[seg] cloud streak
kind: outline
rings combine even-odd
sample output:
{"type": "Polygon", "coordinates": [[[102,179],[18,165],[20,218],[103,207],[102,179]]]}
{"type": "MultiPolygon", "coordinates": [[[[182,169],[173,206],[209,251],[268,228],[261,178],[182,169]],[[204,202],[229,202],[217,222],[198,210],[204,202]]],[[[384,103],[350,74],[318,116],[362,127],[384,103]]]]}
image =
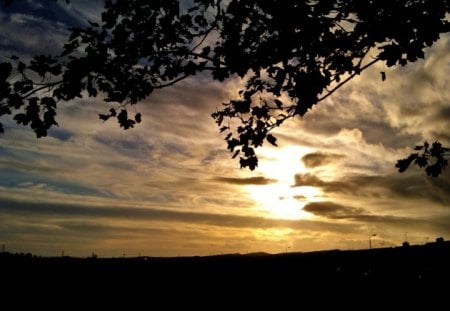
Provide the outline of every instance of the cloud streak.
{"type": "Polygon", "coordinates": [[[214,181],[231,184],[238,185],[266,185],[271,184],[276,182],[278,180],[262,177],[263,176],[260,176],[256,177],[239,178],[225,177],[217,177],[213,178],[214,181]]]}
{"type": "Polygon", "coordinates": [[[444,206],[448,206],[450,199],[450,194],[447,190],[450,186],[448,176],[443,176],[442,178],[434,180],[422,175],[406,178],[402,175],[397,174],[378,176],[367,176],[363,175],[349,176],[337,181],[324,181],[315,175],[309,174],[296,174],[294,187],[307,186],[312,186],[322,188],[324,192],[352,195],[356,197],[383,197],[381,196],[406,200],[422,198],[440,204],[444,206]]]}
{"type": "Polygon", "coordinates": [[[80,204],[48,203],[23,202],[3,199],[0,203],[0,213],[9,214],[56,218],[58,216],[71,218],[76,217],[84,219],[96,219],[100,220],[106,218],[125,220],[139,220],[188,223],[237,228],[252,228],[265,229],[283,227],[287,227],[295,229],[324,230],[324,229],[337,228],[344,229],[345,225],[342,226],[321,221],[295,220],[274,219],[252,216],[243,216],[224,214],[218,214],[173,210],[163,209],[128,207],[130,206],[88,206],[80,204]]]}

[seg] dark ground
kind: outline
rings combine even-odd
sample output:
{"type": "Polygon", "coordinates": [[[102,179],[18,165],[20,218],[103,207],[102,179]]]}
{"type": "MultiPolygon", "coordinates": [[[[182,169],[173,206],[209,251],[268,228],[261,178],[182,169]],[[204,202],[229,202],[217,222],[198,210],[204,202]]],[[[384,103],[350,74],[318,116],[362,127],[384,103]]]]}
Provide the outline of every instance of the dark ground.
{"type": "MultiPolygon", "coordinates": [[[[314,301],[315,306],[350,306],[359,305],[361,310],[371,309],[387,303],[392,307],[397,304],[428,310],[436,310],[430,306],[435,303],[439,306],[450,298],[450,240],[419,246],[352,251],[328,251],[307,253],[228,255],[197,257],[156,258],[152,257],[95,259],[89,258],[56,257],[52,258],[36,257],[29,254],[0,253],[0,277],[4,296],[19,294],[23,297],[37,297],[42,302],[56,298],[77,303],[84,300],[125,301],[129,299],[131,303],[142,301],[149,303],[163,300],[166,306],[213,300],[216,307],[224,304],[230,306],[233,301],[253,302],[255,307],[264,306],[264,301],[277,302],[281,309],[314,301]]],[[[449,306],[447,301],[443,308],[436,309],[448,310],[449,306]]],[[[16,303],[27,302],[20,299],[16,303]]]]}

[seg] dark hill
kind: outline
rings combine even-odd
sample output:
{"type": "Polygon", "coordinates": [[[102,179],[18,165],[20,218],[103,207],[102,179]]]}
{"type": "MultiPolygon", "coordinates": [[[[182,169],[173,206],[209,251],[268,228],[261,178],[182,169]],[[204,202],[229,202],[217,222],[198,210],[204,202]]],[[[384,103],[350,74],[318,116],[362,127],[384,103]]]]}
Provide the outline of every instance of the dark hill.
{"type": "Polygon", "coordinates": [[[369,297],[385,297],[403,299],[401,293],[408,292],[409,297],[425,297],[426,294],[439,297],[440,290],[448,291],[450,282],[450,241],[441,241],[421,246],[414,246],[354,251],[341,251],[337,250],[307,253],[264,254],[260,253],[241,255],[235,254],[201,257],[181,257],[165,258],[149,257],[127,258],[74,258],[70,257],[46,258],[6,253],[0,254],[0,272],[2,284],[10,290],[22,293],[42,290],[48,293],[63,292],[67,294],[75,291],[83,297],[101,291],[116,293],[126,297],[130,292],[134,295],[138,292],[148,299],[169,293],[173,295],[191,293],[187,296],[209,294],[232,297],[236,295],[252,295],[257,292],[260,297],[272,297],[276,293],[303,299],[320,296],[324,299],[320,303],[330,303],[330,297],[344,301],[369,297]]]}

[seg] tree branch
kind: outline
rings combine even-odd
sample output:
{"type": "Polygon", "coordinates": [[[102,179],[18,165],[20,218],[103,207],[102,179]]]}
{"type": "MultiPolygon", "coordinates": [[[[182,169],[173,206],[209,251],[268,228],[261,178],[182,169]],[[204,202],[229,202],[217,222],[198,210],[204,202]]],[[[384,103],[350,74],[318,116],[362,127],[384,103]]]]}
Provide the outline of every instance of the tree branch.
{"type": "Polygon", "coordinates": [[[169,82],[165,84],[159,84],[161,85],[152,86],[156,89],[159,89],[169,86],[173,85],[182,80],[183,80],[189,76],[189,75],[184,74],[186,75],[184,75],[182,76],[169,82]]]}
{"type": "Polygon", "coordinates": [[[32,90],[27,94],[22,97],[22,99],[25,99],[39,91],[44,89],[46,88],[50,88],[57,85],[61,84],[65,81],[61,80],[56,82],[46,84],[38,88],[32,90]]]}
{"type": "Polygon", "coordinates": [[[331,90],[325,95],[317,100],[317,103],[322,101],[326,99],[326,98],[330,96],[336,91],[352,79],[357,75],[361,73],[364,70],[371,66],[377,62],[381,60],[382,59],[377,58],[375,59],[359,69],[359,71],[355,72],[331,90]]]}

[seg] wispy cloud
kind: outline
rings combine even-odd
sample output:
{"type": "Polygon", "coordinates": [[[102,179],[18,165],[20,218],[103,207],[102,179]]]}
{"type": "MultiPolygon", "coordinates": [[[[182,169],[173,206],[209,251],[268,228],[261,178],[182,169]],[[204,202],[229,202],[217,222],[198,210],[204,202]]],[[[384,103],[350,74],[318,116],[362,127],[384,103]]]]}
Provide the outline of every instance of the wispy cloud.
{"type": "Polygon", "coordinates": [[[265,185],[269,184],[274,183],[277,181],[274,179],[267,178],[260,176],[256,177],[239,178],[225,177],[216,177],[212,179],[215,181],[231,184],[240,185],[265,185]]]}

